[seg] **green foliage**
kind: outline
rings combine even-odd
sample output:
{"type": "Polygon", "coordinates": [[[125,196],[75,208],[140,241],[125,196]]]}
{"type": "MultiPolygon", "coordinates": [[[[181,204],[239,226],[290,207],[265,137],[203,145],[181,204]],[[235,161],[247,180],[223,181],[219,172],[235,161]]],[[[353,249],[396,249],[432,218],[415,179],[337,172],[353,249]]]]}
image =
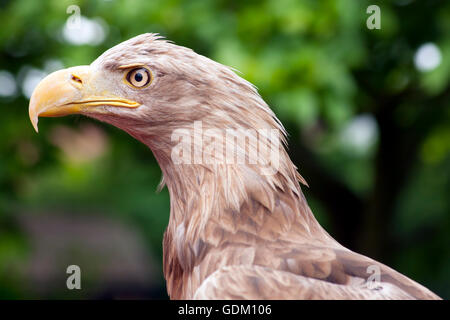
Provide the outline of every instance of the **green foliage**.
{"type": "MultiPolygon", "coordinates": [[[[443,1],[395,1],[374,3],[381,7],[381,30],[367,30],[366,25],[368,1],[336,0],[319,1],[277,0],[253,1],[154,0],[150,1],[59,1],[0,0],[0,69],[15,76],[18,92],[0,99],[0,298],[40,297],[35,291],[29,290],[26,267],[13,267],[26,264],[33,248],[18,217],[53,212],[106,216],[133,226],[143,235],[148,249],[160,257],[162,235],[169,216],[168,192],[155,193],[162,174],[148,149],[117,129],[77,117],[40,121],[40,135],[35,134],[28,120],[28,99],[20,92],[30,68],[44,70],[56,60],[66,67],[91,63],[103,51],[128,38],[146,32],[158,32],[177,43],[237,69],[244,78],[255,84],[290,132],[289,142],[292,154],[304,147],[328,177],[356,196],[364,205],[358,225],[347,227],[357,232],[354,241],[346,244],[376,257],[425,284],[445,298],[450,298],[450,196],[450,116],[449,107],[450,55],[450,3],[443,1]],[[73,128],[79,133],[87,122],[94,125],[102,133],[99,144],[104,150],[97,156],[80,160],[55,141],[57,127],[73,128]],[[74,45],[65,41],[61,31],[69,16],[65,10],[72,4],[79,5],[82,16],[99,21],[106,33],[104,41],[97,45],[74,45]],[[369,116],[376,125],[371,145],[355,146],[346,131],[356,118],[362,115],[369,116]],[[441,50],[442,62],[432,71],[417,71],[413,58],[420,45],[432,42],[441,50]],[[383,228],[364,223],[366,214],[374,207],[383,208],[378,219],[384,220],[383,228]],[[372,228],[379,237],[371,242],[364,242],[364,234],[372,228]]],[[[312,187],[306,192],[313,208],[331,232],[347,228],[339,225],[339,209],[328,208],[321,195],[329,196],[328,185],[315,185],[314,170],[305,177],[312,187]]],[[[90,148],[82,145],[79,152],[83,155],[90,148]]],[[[298,166],[302,172],[302,153],[298,166]]]]}

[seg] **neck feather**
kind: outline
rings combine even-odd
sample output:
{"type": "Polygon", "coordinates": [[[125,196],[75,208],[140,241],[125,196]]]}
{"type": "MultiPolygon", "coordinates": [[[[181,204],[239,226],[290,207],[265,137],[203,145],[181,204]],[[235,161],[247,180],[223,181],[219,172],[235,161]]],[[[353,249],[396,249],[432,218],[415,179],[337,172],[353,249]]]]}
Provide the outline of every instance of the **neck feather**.
{"type": "Polygon", "coordinates": [[[164,240],[164,273],[171,296],[177,296],[184,293],[181,278],[191,273],[196,263],[202,261],[209,249],[233,242],[248,245],[277,240],[286,241],[311,241],[311,239],[330,239],[328,235],[320,226],[313,215],[302,193],[299,181],[306,183],[297,171],[283,147],[281,147],[277,170],[271,174],[264,174],[259,165],[237,164],[175,164],[170,153],[166,152],[172,147],[154,137],[148,137],[129,132],[151,148],[163,172],[162,186],[167,185],[170,195],[170,217],[164,240]]]}

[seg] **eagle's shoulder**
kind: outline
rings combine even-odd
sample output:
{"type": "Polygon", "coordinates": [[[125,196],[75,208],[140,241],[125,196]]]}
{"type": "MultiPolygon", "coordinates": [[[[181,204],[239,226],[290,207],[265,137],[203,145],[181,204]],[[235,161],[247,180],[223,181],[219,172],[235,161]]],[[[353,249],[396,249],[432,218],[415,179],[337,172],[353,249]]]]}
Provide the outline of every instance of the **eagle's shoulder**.
{"type": "Polygon", "coordinates": [[[250,299],[254,300],[261,299],[275,299],[279,300],[296,299],[413,299],[413,297],[405,292],[390,284],[386,284],[382,289],[372,289],[362,286],[355,286],[343,285],[324,281],[295,274],[285,271],[272,269],[267,267],[248,265],[236,265],[223,267],[219,269],[208,277],[195,292],[194,299],[250,299]]]}

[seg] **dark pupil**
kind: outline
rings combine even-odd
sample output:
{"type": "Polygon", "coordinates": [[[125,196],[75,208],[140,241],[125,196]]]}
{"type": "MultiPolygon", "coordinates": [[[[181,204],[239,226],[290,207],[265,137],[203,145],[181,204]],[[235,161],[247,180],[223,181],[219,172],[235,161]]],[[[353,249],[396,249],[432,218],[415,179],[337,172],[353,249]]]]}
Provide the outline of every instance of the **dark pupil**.
{"type": "Polygon", "coordinates": [[[142,73],[139,72],[135,74],[135,79],[138,83],[139,82],[143,80],[143,77],[142,73]]]}

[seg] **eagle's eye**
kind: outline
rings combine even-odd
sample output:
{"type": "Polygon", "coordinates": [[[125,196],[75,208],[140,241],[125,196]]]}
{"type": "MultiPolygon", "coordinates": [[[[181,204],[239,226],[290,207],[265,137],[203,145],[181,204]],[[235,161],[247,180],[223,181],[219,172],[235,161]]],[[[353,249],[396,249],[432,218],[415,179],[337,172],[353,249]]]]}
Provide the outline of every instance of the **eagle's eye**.
{"type": "Polygon", "coordinates": [[[139,88],[139,89],[147,87],[151,82],[152,80],[152,76],[151,72],[147,68],[141,67],[140,68],[136,68],[129,71],[126,75],[125,79],[127,84],[135,88],[139,88]]]}

